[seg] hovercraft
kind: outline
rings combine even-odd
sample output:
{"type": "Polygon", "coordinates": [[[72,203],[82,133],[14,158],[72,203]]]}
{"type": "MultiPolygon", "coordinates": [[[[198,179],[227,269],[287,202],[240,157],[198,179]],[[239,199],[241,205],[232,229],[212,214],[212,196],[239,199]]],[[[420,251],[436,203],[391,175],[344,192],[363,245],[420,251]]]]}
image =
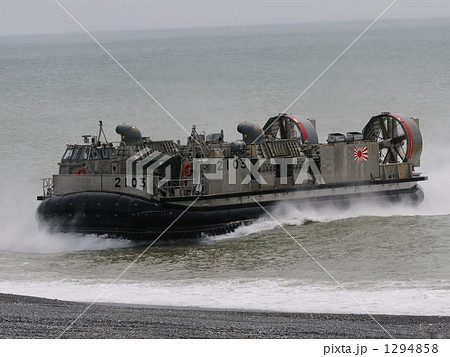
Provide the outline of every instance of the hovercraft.
{"type": "Polygon", "coordinates": [[[420,166],[422,142],[418,119],[407,116],[384,112],[371,118],[361,131],[328,134],[327,143],[319,143],[315,121],[283,113],[270,118],[263,127],[249,122],[240,123],[237,129],[242,136],[239,140],[225,142],[223,131],[208,134],[198,133],[195,126],[184,144],[170,140],[156,141],[142,135],[134,125],[118,125],[116,131],[120,136],[120,143],[107,142],[101,122],[98,136],[84,135],[84,144],[68,144],[59,164],[59,173],[43,180],[43,195],[37,198],[42,201],[37,210],[38,221],[55,231],[91,233],[142,240],[154,239],[164,233],[163,238],[175,239],[218,234],[232,231],[239,226],[253,221],[265,214],[261,206],[270,211],[282,202],[301,207],[333,203],[343,204],[356,200],[372,201],[375,196],[388,202],[404,200],[417,205],[423,200],[423,193],[418,183],[428,179],[415,169],[420,166]]]}

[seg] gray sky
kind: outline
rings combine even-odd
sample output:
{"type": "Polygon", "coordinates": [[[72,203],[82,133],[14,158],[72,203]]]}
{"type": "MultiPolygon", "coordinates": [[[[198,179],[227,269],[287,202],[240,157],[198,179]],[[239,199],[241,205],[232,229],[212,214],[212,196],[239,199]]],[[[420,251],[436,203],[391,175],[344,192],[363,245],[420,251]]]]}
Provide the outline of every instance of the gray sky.
{"type": "MultiPolygon", "coordinates": [[[[394,0],[57,0],[79,21],[89,30],[115,30],[194,27],[250,24],[299,23],[309,21],[328,21],[362,19],[374,19],[394,0]]],[[[0,0],[0,35],[72,32],[81,31],[53,0],[0,0]]],[[[450,0],[398,0],[386,14],[384,18],[418,18],[450,16],[450,0]]]]}

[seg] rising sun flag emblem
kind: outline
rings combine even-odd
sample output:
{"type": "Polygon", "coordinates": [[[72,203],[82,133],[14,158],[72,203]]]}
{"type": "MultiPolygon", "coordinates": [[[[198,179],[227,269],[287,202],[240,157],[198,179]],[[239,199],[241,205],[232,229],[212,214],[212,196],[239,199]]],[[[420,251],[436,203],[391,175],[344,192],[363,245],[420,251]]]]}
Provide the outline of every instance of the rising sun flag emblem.
{"type": "Polygon", "coordinates": [[[369,160],[368,159],[368,148],[366,147],[358,147],[354,148],[354,161],[360,162],[369,160]]]}

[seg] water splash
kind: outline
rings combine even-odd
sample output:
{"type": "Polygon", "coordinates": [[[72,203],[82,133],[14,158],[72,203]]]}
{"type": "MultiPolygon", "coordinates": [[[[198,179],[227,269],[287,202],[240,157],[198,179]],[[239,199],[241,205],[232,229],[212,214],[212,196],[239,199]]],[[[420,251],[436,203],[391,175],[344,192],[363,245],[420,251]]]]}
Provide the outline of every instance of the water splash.
{"type": "MultiPolygon", "coordinates": [[[[430,169],[428,176],[430,180],[420,183],[425,192],[425,201],[418,207],[413,205],[408,201],[402,201],[395,203],[389,202],[380,198],[371,198],[367,200],[356,201],[351,203],[344,207],[339,207],[332,204],[319,207],[306,204],[301,206],[285,202],[281,202],[271,213],[276,220],[283,226],[298,226],[318,222],[329,222],[346,219],[360,217],[424,216],[446,215],[450,215],[450,190],[447,182],[450,175],[450,165],[447,167],[441,166],[437,169],[430,169]]],[[[262,217],[257,221],[247,226],[238,227],[234,232],[212,237],[205,237],[206,241],[212,242],[237,238],[259,233],[263,231],[268,231],[279,227],[279,224],[267,215],[262,212],[262,217]]]]}
{"type": "Polygon", "coordinates": [[[16,252],[37,253],[49,253],[66,252],[88,250],[99,250],[124,248],[136,245],[134,242],[124,239],[112,239],[105,236],[89,235],[70,233],[52,233],[44,228],[39,229],[35,216],[35,210],[37,206],[33,201],[30,205],[31,195],[13,194],[16,192],[21,192],[19,188],[11,187],[10,193],[5,195],[0,208],[0,250],[16,252]]]}
{"type": "Polygon", "coordinates": [[[279,225],[271,219],[262,218],[250,224],[241,226],[237,228],[232,232],[214,236],[207,236],[202,238],[202,242],[206,242],[207,243],[233,239],[247,236],[265,231],[271,230],[277,227],[279,225]]]}

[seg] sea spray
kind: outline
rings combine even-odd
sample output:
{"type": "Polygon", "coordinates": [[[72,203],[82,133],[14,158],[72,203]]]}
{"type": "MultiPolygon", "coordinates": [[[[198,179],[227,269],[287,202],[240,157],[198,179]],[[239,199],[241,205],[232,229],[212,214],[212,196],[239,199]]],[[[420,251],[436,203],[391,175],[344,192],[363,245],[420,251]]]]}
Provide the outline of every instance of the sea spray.
{"type": "Polygon", "coordinates": [[[87,235],[72,233],[50,233],[46,226],[39,227],[35,217],[35,212],[37,205],[36,197],[27,190],[23,190],[23,185],[18,185],[10,184],[9,189],[3,194],[3,198],[1,202],[0,219],[0,250],[17,252],[40,253],[46,253],[67,252],[85,250],[98,250],[132,247],[136,244],[126,239],[112,239],[105,236],[100,236],[92,234],[87,235]]]}

